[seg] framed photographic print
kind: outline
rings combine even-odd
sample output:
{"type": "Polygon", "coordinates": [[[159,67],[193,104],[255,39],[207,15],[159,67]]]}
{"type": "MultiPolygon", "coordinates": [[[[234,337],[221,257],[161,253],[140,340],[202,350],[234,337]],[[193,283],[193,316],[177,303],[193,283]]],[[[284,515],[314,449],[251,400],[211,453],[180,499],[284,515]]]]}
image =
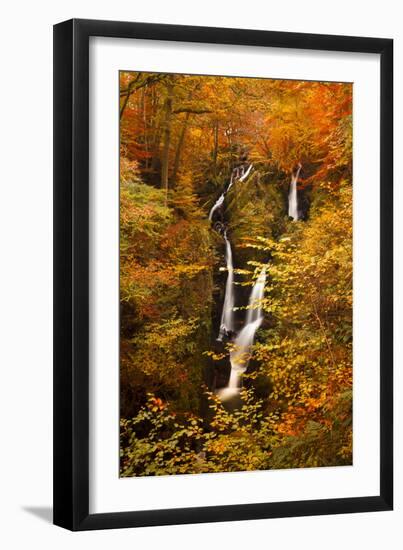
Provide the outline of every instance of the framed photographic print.
{"type": "Polygon", "coordinates": [[[392,106],[393,42],[389,39],[318,35],[71,19],[54,27],[54,523],[68,529],[81,530],[389,510],[393,507],[392,380],[393,313],[392,266],[393,233],[392,106]]]}

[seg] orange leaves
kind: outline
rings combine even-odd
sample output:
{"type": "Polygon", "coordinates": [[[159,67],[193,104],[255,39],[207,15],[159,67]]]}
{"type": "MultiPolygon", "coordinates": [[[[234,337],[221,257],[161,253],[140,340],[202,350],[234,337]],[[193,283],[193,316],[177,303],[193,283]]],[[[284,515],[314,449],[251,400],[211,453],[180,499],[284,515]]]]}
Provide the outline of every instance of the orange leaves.
{"type": "Polygon", "coordinates": [[[351,114],[352,105],[351,92],[352,88],[350,84],[312,82],[288,83],[282,80],[282,93],[274,99],[266,119],[269,146],[275,161],[285,170],[289,170],[293,163],[306,160],[310,162],[328,157],[327,165],[329,163],[332,144],[336,139],[341,120],[351,114]]]}
{"type": "MultiPolygon", "coordinates": [[[[347,135],[350,130],[342,128],[345,120],[351,118],[352,104],[352,85],[347,83],[315,82],[184,75],[173,75],[173,115],[170,123],[169,164],[169,178],[192,175],[193,186],[197,180],[204,184],[206,166],[210,168],[213,159],[212,175],[216,178],[218,171],[228,170],[228,162],[234,162],[234,148],[241,144],[248,149],[250,158],[263,162],[269,162],[288,172],[296,161],[311,162],[322,160],[328,171],[337,169],[345,158],[343,143],[339,140],[340,132],[347,135]],[[185,122],[183,113],[187,111],[188,117],[185,122]]],[[[164,132],[163,113],[166,90],[165,82],[148,73],[143,74],[122,72],[120,77],[122,94],[137,78],[149,80],[149,84],[136,91],[131,95],[123,114],[121,125],[121,139],[128,157],[139,161],[143,170],[157,181],[161,164],[162,138],[164,132]]],[[[170,185],[176,185],[177,181],[170,181],[170,185]]]]}
{"type": "Polygon", "coordinates": [[[149,402],[150,407],[153,412],[155,412],[162,411],[166,406],[160,398],[152,397],[150,397],[149,402]]]}
{"type": "Polygon", "coordinates": [[[282,414],[280,422],[277,426],[277,432],[282,435],[289,436],[297,436],[304,431],[305,425],[307,420],[306,413],[304,409],[300,407],[290,407],[287,412],[282,414]]]}
{"type": "MultiPolygon", "coordinates": [[[[170,431],[158,424],[165,413],[165,399],[177,414],[177,427],[184,417],[187,423],[166,440],[166,453],[171,457],[173,449],[180,448],[181,454],[171,458],[174,472],[184,473],[182,459],[190,453],[189,440],[193,440],[195,454],[189,458],[189,468],[212,471],[259,468],[311,466],[348,463],[351,453],[351,389],[352,385],[351,322],[351,222],[352,88],[351,84],[183,75],[169,75],[170,85],[148,73],[121,73],[121,200],[120,205],[121,361],[128,389],[125,401],[127,415],[137,414],[149,391],[164,398],[153,397],[148,406],[155,420],[156,431],[165,439],[170,431]],[[221,307],[218,286],[220,279],[218,260],[223,240],[210,226],[207,213],[229,181],[233,168],[245,167],[251,162],[254,168],[249,178],[231,187],[220,214],[229,231],[235,259],[237,309],[246,309],[242,294],[249,295],[252,273],[271,258],[264,300],[265,320],[256,339],[243,393],[250,395],[240,410],[230,414],[212,397],[214,419],[205,418],[208,429],[201,437],[189,415],[199,409],[203,371],[216,376],[231,348],[230,344],[209,353],[221,307]],[[305,220],[294,224],[287,217],[287,190],[291,172],[300,161],[303,166],[298,183],[305,220]],[[145,85],[126,94],[132,83],[145,85]]],[[[159,439],[154,447],[146,437],[138,449],[140,470],[144,467],[143,455],[150,457],[146,473],[172,473],[162,458],[164,443],[159,439]]]]}

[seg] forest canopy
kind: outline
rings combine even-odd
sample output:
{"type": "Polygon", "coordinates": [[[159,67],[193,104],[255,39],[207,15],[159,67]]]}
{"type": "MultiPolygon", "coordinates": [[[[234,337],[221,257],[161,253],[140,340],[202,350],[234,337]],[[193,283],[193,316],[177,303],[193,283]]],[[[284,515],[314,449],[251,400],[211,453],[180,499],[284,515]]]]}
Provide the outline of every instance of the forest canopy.
{"type": "Polygon", "coordinates": [[[132,72],[120,72],[120,354],[121,476],[157,475],[345,465],[352,463],[352,85],[348,83],[316,82],[132,72]],[[235,388],[230,400],[222,397],[231,385],[235,388]],[[248,345],[238,349],[248,332],[248,345]]]}

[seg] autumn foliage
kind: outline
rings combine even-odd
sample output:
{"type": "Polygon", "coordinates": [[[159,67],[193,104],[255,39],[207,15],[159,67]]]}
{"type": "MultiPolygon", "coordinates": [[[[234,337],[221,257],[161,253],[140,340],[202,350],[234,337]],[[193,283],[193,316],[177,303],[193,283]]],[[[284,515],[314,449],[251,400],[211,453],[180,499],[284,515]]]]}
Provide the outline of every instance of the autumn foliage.
{"type": "Polygon", "coordinates": [[[128,72],[120,73],[120,302],[121,476],[132,476],[345,465],[352,463],[352,92],[351,84],[128,72]],[[258,330],[247,370],[243,377],[240,403],[233,407],[224,405],[214,391],[228,381],[230,343],[218,344],[216,340],[226,277],[223,240],[208,220],[209,211],[237,165],[253,162],[253,172],[245,182],[236,182],[228,193],[222,215],[232,240],[236,281],[237,313],[242,319],[252,282],[263,265],[268,269],[263,305],[265,321],[258,330]],[[289,176],[299,162],[302,166],[297,188],[302,219],[294,223],[287,216],[289,176]]]}

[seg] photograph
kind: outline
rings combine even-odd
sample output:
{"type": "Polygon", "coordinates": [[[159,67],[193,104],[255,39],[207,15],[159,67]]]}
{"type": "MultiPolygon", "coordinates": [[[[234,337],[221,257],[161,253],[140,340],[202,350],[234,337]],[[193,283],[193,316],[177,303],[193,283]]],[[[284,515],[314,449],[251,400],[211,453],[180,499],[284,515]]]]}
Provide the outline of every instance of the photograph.
{"type": "Polygon", "coordinates": [[[326,10],[315,0],[280,2],[206,0],[200,5],[180,0],[144,2],[22,0],[4,4],[1,102],[3,135],[2,284],[3,339],[1,344],[3,437],[0,547],[7,549],[76,550],[121,550],[247,550],[264,545],[286,550],[396,550],[403,535],[403,478],[394,466],[403,463],[403,374],[397,366],[403,355],[403,293],[397,281],[403,280],[403,216],[398,215],[403,199],[403,163],[394,162],[394,152],[403,148],[403,110],[393,98],[403,97],[403,35],[400,3],[387,0],[372,11],[364,0],[341,0],[326,10]]]}
{"type": "Polygon", "coordinates": [[[120,194],[119,198],[120,372],[120,477],[154,476],[353,466],[353,220],[353,83],[185,74],[123,70],[119,71],[119,136],[120,194]]]}

